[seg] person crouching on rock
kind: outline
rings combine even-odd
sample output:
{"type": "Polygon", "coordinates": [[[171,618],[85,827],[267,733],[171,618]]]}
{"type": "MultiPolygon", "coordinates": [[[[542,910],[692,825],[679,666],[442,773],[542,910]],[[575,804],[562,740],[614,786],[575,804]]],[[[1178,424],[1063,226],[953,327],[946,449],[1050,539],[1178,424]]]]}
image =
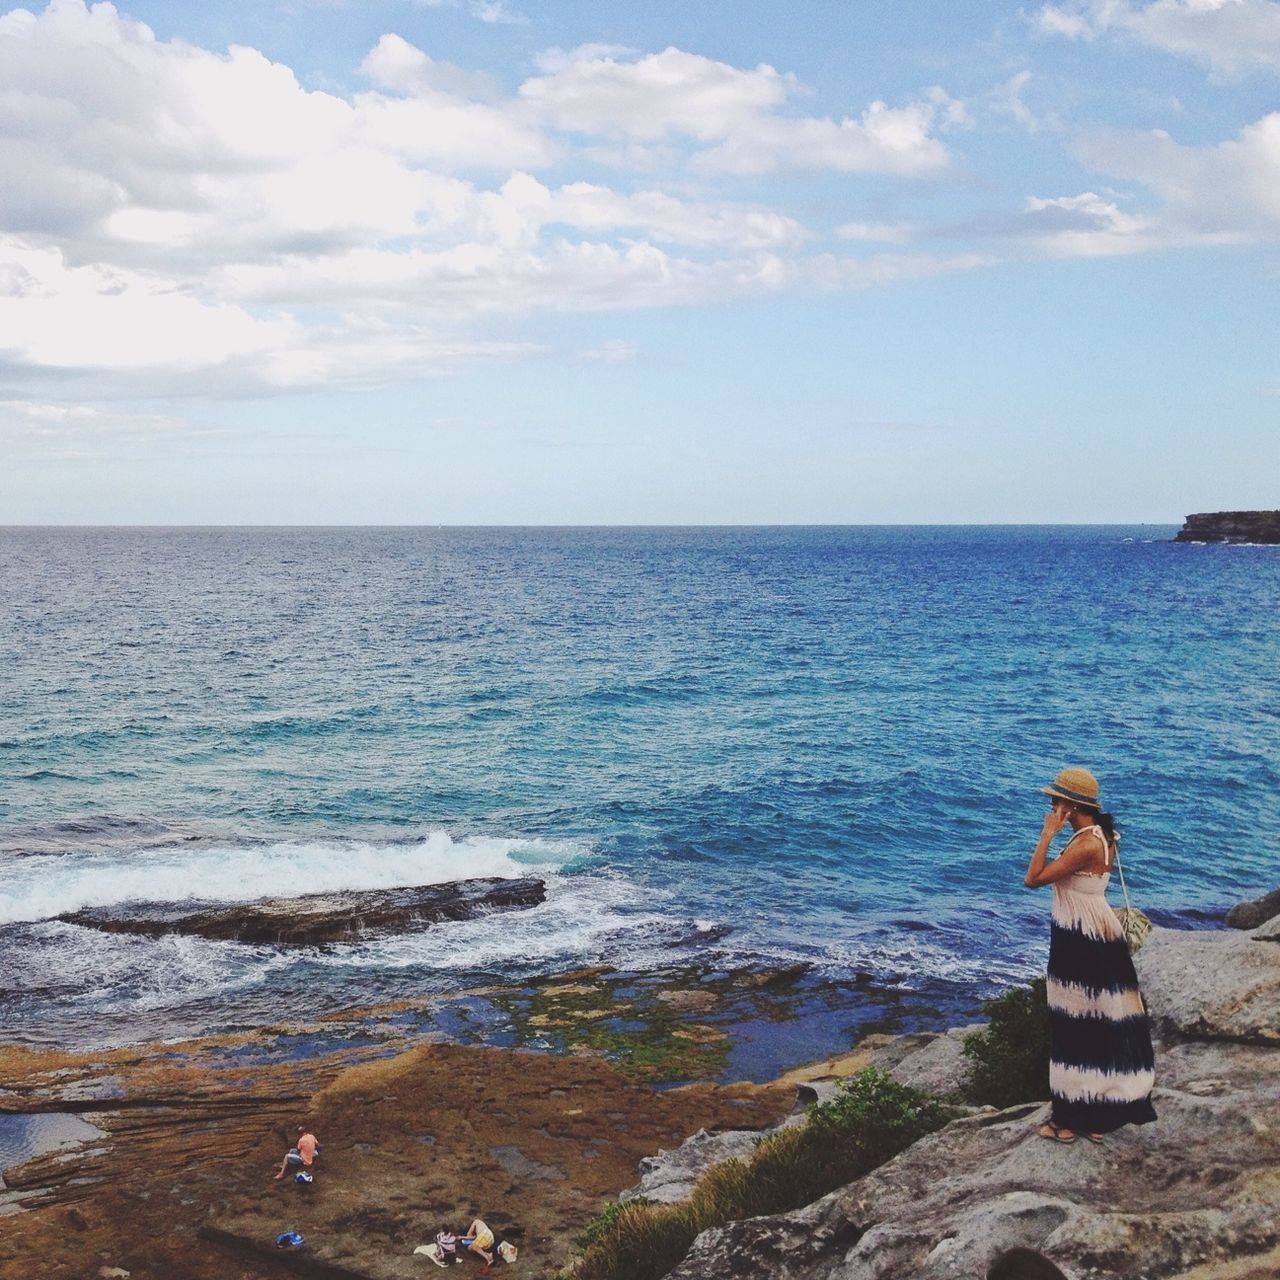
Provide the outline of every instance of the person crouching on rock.
{"type": "Polygon", "coordinates": [[[491,1251],[494,1247],[495,1239],[491,1230],[483,1220],[476,1216],[461,1239],[462,1245],[470,1252],[477,1254],[484,1262],[486,1271],[492,1264],[494,1259],[491,1251]]]}
{"type": "Polygon", "coordinates": [[[308,1126],[300,1126],[295,1146],[286,1153],[279,1171],[275,1176],[276,1180],[284,1178],[287,1173],[310,1169],[321,1146],[308,1126]]]}

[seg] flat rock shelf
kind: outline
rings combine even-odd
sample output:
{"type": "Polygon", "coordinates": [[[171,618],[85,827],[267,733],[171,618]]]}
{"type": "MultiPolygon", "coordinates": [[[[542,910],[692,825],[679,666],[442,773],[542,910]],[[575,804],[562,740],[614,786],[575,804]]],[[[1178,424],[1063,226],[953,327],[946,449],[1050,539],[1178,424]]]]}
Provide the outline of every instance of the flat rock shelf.
{"type": "Polygon", "coordinates": [[[64,922],[111,932],[160,936],[173,933],[222,940],[283,945],[312,945],[350,941],[387,933],[425,927],[433,923],[471,919],[490,912],[514,910],[540,905],[545,899],[545,883],[538,878],[525,877],[512,879],[486,878],[415,887],[308,895],[235,904],[200,902],[126,904],[104,908],[94,908],[60,916],[64,922]]]}

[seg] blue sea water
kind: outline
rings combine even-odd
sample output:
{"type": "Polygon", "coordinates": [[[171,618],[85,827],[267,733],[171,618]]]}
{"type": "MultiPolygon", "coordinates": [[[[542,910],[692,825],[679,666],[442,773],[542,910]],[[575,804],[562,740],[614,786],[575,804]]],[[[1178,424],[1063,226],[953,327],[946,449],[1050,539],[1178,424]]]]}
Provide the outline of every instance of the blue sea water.
{"type": "Polygon", "coordinates": [[[1172,923],[1210,925],[1232,903],[1280,884],[1280,548],[1174,545],[1171,527],[553,529],[0,529],[0,1040],[99,1044],[236,1025],[459,986],[489,974],[521,978],[601,962],[642,970],[694,959],[722,966],[803,961],[837,982],[860,978],[963,1006],[1043,966],[1048,896],[1020,883],[1045,808],[1038,787],[1069,762],[1094,768],[1124,832],[1123,855],[1136,901],[1172,923]],[[547,877],[546,906],[355,945],[303,950],[104,935],[55,919],[85,906],[194,898],[223,900],[531,873],[547,877]]]}

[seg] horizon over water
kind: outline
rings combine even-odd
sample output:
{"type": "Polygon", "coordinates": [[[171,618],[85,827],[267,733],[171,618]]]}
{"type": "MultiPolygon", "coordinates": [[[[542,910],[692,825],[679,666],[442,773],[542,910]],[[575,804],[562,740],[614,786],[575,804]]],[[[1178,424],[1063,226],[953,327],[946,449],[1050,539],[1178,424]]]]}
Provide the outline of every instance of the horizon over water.
{"type": "Polygon", "coordinates": [[[1277,886],[1280,548],[1173,545],[1174,525],[603,526],[0,526],[0,933],[8,958],[0,1042],[101,1044],[241,1026],[461,986],[494,975],[518,980],[601,962],[641,970],[694,960],[720,966],[805,963],[835,983],[864,978],[932,1008],[962,1009],[1043,967],[1050,896],[1020,883],[1045,807],[1037,789],[1067,763],[1093,767],[1123,832],[1122,855],[1135,902],[1167,922],[1204,928],[1233,903],[1277,886]],[[195,898],[225,901],[525,873],[548,880],[545,906],[347,946],[293,949],[102,934],[55,919],[83,907],[195,898]]]}

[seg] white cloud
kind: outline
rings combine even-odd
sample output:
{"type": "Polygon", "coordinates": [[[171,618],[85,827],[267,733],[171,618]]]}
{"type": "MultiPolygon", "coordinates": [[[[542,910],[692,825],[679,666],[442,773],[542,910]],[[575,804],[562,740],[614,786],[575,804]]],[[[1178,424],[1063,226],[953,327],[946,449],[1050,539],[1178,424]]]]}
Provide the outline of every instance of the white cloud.
{"type": "Polygon", "coordinates": [[[592,135],[608,135],[651,142],[678,135],[709,141],[725,138],[745,121],[783,103],[796,81],[765,64],[748,71],[674,48],[635,59],[629,52],[612,46],[588,45],[564,55],[555,50],[541,60],[545,75],[528,79],[519,87],[520,98],[537,108],[542,117],[557,128],[592,135]]]}
{"type": "Polygon", "coordinates": [[[994,255],[975,252],[965,252],[949,255],[883,253],[861,259],[847,258],[834,255],[818,255],[804,260],[798,270],[813,288],[827,292],[849,289],[860,290],[904,281],[925,279],[997,265],[1000,259],[994,255]]]}
{"type": "Polygon", "coordinates": [[[943,168],[949,159],[946,147],[932,134],[935,127],[965,123],[965,106],[935,86],[920,101],[896,108],[875,100],[855,120],[793,116],[778,113],[799,87],[795,79],[764,63],[749,71],[674,48],[642,57],[610,46],[584,46],[568,54],[557,52],[543,60],[544,74],[522,83],[519,96],[553,127],[567,132],[610,135],[626,143],[650,146],[681,138],[703,146],[693,154],[695,168],[754,175],[782,169],[801,169],[912,174],[943,168]]]}
{"type": "Polygon", "coordinates": [[[913,174],[944,168],[949,161],[946,146],[931,135],[938,109],[931,103],[921,102],[902,108],[891,108],[877,100],[866,109],[859,120],[774,117],[762,117],[696,158],[701,168],[746,175],[767,173],[779,169],[800,169],[913,174]]]}
{"type": "Polygon", "coordinates": [[[441,93],[471,100],[487,102],[498,101],[504,94],[499,78],[486,73],[471,71],[432,58],[397,34],[391,33],[382,36],[360,65],[361,72],[373,83],[397,93],[441,93]]]}
{"type": "Polygon", "coordinates": [[[89,406],[34,402],[19,400],[0,400],[0,414],[10,421],[26,424],[35,432],[55,432],[65,429],[67,425],[98,421],[101,416],[99,411],[89,406]]]}
{"type": "Polygon", "coordinates": [[[1039,130],[1041,123],[1035,114],[1027,105],[1022,96],[1032,80],[1032,71],[1024,69],[999,86],[991,95],[991,100],[996,110],[1011,117],[1017,123],[1033,134],[1039,130]]]}
{"type": "Polygon", "coordinates": [[[1096,33],[1095,29],[1082,12],[1073,12],[1051,5],[1041,9],[1037,15],[1036,21],[1039,28],[1044,34],[1066,37],[1072,39],[1092,39],[1096,33]]]}
{"type": "Polygon", "coordinates": [[[529,19],[523,14],[510,9],[500,0],[471,0],[468,8],[471,13],[485,23],[501,24],[529,25],[529,19]]]}
{"type": "Polygon", "coordinates": [[[546,211],[546,222],[560,222],[587,232],[605,232],[632,229],[660,242],[696,246],[755,250],[800,245],[808,236],[800,224],[793,219],[765,209],[753,209],[734,204],[683,200],[654,190],[625,196],[601,186],[580,182],[566,185],[552,195],[546,211]]]}
{"type": "Polygon", "coordinates": [[[1190,57],[1207,64],[1220,74],[1234,76],[1252,70],[1280,70],[1280,4],[1273,0],[1153,0],[1145,4],[1132,0],[1077,0],[1074,4],[1044,6],[1037,15],[1036,23],[1043,34],[1088,40],[1109,33],[1125,36],[1176,55],[1190,57]]]}
{"type": "Polygon", "coordinates": [[[1097,129],[1081,137],[1075,148],[1079,158],[1098,172],[1144,185],[1161,201],[1160,217],[1172,237],[1230,244],[1242,240],[1273,241],[1280,237],[1280,112],[1272,113],[1245,127],[1235,138],[1207,146],[1188,146],[1177,142],[1164,130],[1145,132],[1097,129]]]}
{"type": "Polygon", "coordinates": [[[638,353],[637,344],[633,341],[614,339],[605,342],[594,348],[580,352],[580,358],[586,361],[613,365],[632,362],[638,353]]]}
{"type": "Polygon", "coordinates": [[[1120,181],[1122,190],[1089,190],[1077,194],[1029,197],[1020,212],[994,212],[946,229],[949,236],[1005,240],[1011,257],[1097,257],[1190,247],[1259,245],[1280,242],[1280,115],[1277,111],[1247,126],[1234,138],[1199,147],[1178,143],[1164,130],[1144,131],[1094,128],[1079,135],[1072,146],[1076,159],[1097,173],[1120,181]]]}
{"type": "Polygon", "coordinates": [[[352,133],[357,140],[415,164],[430,164],[451,171],[483,170],[500,172],[515,167],[542,167],[558,159],[561,149],[540,130],[527,124],[509,109],[453,98],[443,94],[426,92],[410,97],[389,97],[380,93],[359,94],[353,103],[359,114],[352,133]]]}
{"type": "Polygon", "coordinates": [[[857,222],[850,222],[837,227],[835,233],[839,238],[852,241],[864,241],[894,243],[904,243],[911,239],[914,229],[908,224],[901,223],[883,224],[873,224],[857,222]]]}
{"type": "Polygon", "coordinates": [[[202,301],[172,286],[171,282],[101,265],[70,267],[56,250],[34,249],[7,238],[0,241],[0,280],[9,286],[0,297],[0,363],[16,373],[63,370],[104,375],[135,375],[154,393],[279,391],[331,384],[373,384],[398,375],[426,376],[477,359],[504,359],[530,351],[528,344],[462,338],[445,326],[401,317],[389,322],[368,314],[345,314],[327,322],[306,323],[278,306],[265,315],[232,301],[202,301]]]}
{"type": "Polygon", "coordinates": [[[508,24],[527,25],[529,20],[526,16],[508,7],[504,0],[415,0],[421,7],[432,8],[446,7],[463,9],[472,16],[487,24],[508,24]]]}
{"type": "Polygon", "coordinates": [[[1093,257],[1130,253],[1161,246],[1168,239],[1150,217],[1124,212],[1114,203],[1093,192],[1086,192],[1075,196],[1043,198],[1032,197],[1027,200],[1026,211],[1020,230],[1031,237],[1040,252],[1050,256],[1093,257]]]}
{"type": "Polygon", "coordinates": [[[0,241],[0,279],[6,286],[0,294],[0,353],[12,364],[60,369],[90,368],[105,369],[198,368],[251,357],[266,357],[295,338],[294,326],[286,319],[259,320],[240,307],[226,303],[205,303],[170,287],[169,282],[102,265],[70,266],[57,249],[34,248],[8,236],[0,241]]]}
{"type": "Polygon", "coordinates": [[[242,458],[253,446],[255,434],[250,428],[203,421],[182,413],[148,411],[116,403],[104,407],[0,398],[0,448],[11,462],[35,461],[42,465],[89,465],[130,455],[148,461],[159,457],[206,458],[233,454],[242,458]]]}
{"type": "MultiPolygon", "coordinates": [[[[673,48],[647,56],[605,45],[549,54],[517,93],[507,93],[497,79],[446,63],[393,34],[381,37],[359,65],[370,87],[350,95],[306,89],[290,68],[244,46],[217,53],[156,35],[109,4],[54,0],[40,14],[16,10],[0,18],[0,367],[27,380],[66,371],[118,393],[242,394],[428,375],[469,360],[519,359],[530,344],[488,339],[480,329],[488,317],[697,304],[788,290],[850,287],[969,265],[925,256],[853,261],[808,256],[812,235],[797,219],[772,207],[720,197],[721,175],[798,168],[909,174],[942,168],[950,158],[938,134],[969,124],[965,106],[935,86],[904,107],[874,102],[854,120],[788,114],[800,86],[767,64],[746,70],[673,48]],[[572,166],[584,160],[630,166],[624,189],[576,178],[572,166]],[[568,172],[558,184],[536,176],[554,164],[568,172]],[[675,189],[651,175],[680,175],[675,189]]],[[[898,229],[857,235],[846,227],[845,240],[902,242],[898,229]]]]}

